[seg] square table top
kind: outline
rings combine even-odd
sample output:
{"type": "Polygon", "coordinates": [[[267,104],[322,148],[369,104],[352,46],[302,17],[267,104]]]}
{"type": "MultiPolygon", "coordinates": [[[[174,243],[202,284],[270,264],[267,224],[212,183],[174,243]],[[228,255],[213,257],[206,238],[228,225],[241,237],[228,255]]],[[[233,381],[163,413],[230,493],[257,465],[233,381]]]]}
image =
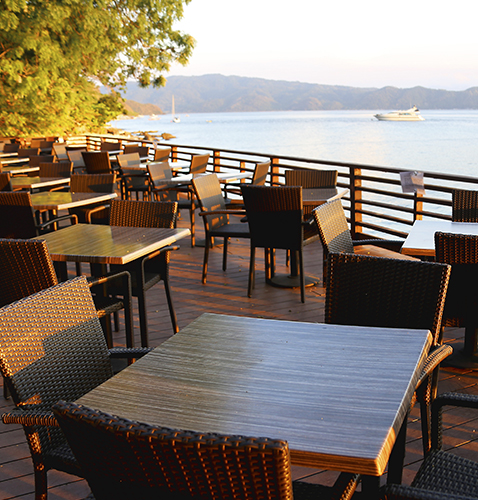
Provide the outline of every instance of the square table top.
{"type": "Polygon", "coordinates": [[[36,210],[47,210],[56,211],[103,202],[110,200],[118,196],[116,193],[76,193],[55,191],[53,192],[45,192],[33,193],[31,196],[33,208],[36,210]]]}
{"type": "Polygon", "coordinates": [[[403,420],[406,416],[422,365],[431,344],[431,334],[426,330],[415,330],[346,326],[271,320],[211,314],[203,314],[184,329],[151,352],[81,398],[77,402],[102,411],[140,422],[177,429],[288,440],[292,464],[380,476],[384,472],[390,453],[403,420]]]}
{"type": "Polygon", "coordinates": [[[22,176],[20,177],[14,177],[10,179],[10,181],[12,188],[23,189],[32,189],[65,185],[67,185],[71,182],[69,177],[32,177],[22,176]]]}
{"type": "Polygon", "coordinates": [[[435,256],[435,247],[434,236],[437,231],[448,233],[478,235],[478,223],[460,222],[455,222],[444,220],[416,220],[413,225],[401,249],[401,253],[414,256],[435,256]]]}
{"type": "Polygon", "coordinates": [[[2,162],[2,172],[7,172],[11,174],[11,176],[18,174],[31,173],[40,171],[39,170],[39,166],[33,167],[29,166],[28,164],[23,166],[16,166],[4,165],[2,162]]]}
{"type": "Polygon", "coordinates": [[[174,229],[123,227],[93,224],[76,224],[34,238],[45,240],[53,261],[62,262],[70,261],[103,264],[125,264],[169,245],[189,235],[190,229],[174,229]]]}

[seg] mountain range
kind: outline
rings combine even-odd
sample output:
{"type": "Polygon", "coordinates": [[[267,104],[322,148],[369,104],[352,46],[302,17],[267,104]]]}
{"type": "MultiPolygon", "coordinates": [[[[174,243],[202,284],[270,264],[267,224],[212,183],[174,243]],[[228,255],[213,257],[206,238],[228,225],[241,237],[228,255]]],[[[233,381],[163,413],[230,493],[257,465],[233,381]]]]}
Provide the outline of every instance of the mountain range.
{"type": "Polygon", "coordinates": [[[166,86],[160,89],[151,87],[142,88],[135,82],[129,82],[123,96],[127,101],[135,101],[141,104],[150,104],[159,107],[163,113],[171,113],[172,97],[174,96],[176,113],[233,112],[260,111],[310,110],[356,110],[360,109],[383,110],[406,109],[414,105],[421,109],[478,109],[478,87],[473,87],[463,91],[451,91],[425,88],[420,86],[404,89],[389,86],[381,88],[360,88],[348,86],[314,84],[289,81],[282,81],[214,74],[199,76],[172,76],[168,78],[166,86]]]}

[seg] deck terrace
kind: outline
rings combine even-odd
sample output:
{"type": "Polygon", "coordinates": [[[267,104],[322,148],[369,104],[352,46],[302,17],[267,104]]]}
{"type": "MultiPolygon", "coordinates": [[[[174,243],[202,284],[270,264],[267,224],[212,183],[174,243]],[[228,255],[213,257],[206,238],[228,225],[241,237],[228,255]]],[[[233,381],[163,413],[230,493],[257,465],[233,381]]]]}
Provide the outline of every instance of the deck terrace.
{"type": "MultiPolygon", "coordinates": [[[[307,288],[305,304],[300,303],[300,290],[274,288],[265,284],[262,252],[258,251],[256,259],[256,286],[252,298],[247,298],[247,288],[249,257],[249,245],[247,241],[233,240],[230,246],[227,272],[222,272],[222,245],[211,250],[207,285],[201,285],[203,247],[190,248],[189,240],[183,240],[179,251],[173,253],[171,260],[171,274],[173,297],[180,327],[184,327],[204,312],[259,317],[297,321],[322,322],[324,317],[325,291],[321,280],[318,286],[307,288]]],[[[33,474],[30,455],[21,427],[0,424],[0,499],[20,498],[29,500],[34,498],[33,474]]],[[[448,428],[445,445],[461,455],[476,459],[478,450],[478,415],[459,410],[447,412],[443,422],[448,428]]],[[[159,283],[147,293],[150,334],[150,344],[155,347],[171,336],[172,330],[163,287],[159,283]]],[[[75,500],[84,498],[90,492],[84,480],[52,470],[49,474],[49,500],[75,500]]],[[[412,480],[421,460],[420,422],[418,408],[414,408],[410,416],[407,440],[407,452],[404,480],[407,484],[412,480]]],[[[478,394],[478,372],[444,368],[441,374],[439,392],[454,390],[478,394]]],[[[322,252],[320,242],[305,247],[305,269],[308,275],[322,276],[322,252]]],[[[336,473],[293,467],[294,478],[327,483],[332,480],[336,473]]],[[[463,335],[462,330],[451,329],[444,332],[448,343],[459,344],[463,335]]],[[[278,271],[285,270],[283,252],[278,252],[278,271]]],[[[12,403],[0,397],[0,412],[10,408],[12,403]]],[[[124,335],[121,331],[115,337],[118,344],[122,342],[124,335]]],[[[202,235],[200,220],[197,226],[200,239],[202,235]]],[[[186,227],[188,220],[181,219],[180,225],[186,227]]],[[[139,321],[135,322],[135,331],[139,332],[139,321]]]]}

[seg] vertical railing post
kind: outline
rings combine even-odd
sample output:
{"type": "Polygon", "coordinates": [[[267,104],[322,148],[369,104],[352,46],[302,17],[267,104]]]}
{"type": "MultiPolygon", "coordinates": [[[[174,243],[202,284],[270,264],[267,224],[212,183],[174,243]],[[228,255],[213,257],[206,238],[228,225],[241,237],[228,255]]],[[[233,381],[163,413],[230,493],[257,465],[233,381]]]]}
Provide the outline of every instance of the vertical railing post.
{"type": "Polygon", "coordinates": [[[271,169],[270,182],[272,186],[274,185],[278,185],[280,177],[279,176],[279,158],[275,158],[271,157],[271,169]]]}
{"type": "Polygon", "coordinates": [[[171,161],[173,162],[177,162],[178,158],[178,147],[176,146],[171,146],[171,161]]]}
{"type": "Polygon", "coordinates": [[[214,150],[213,153],[213,172],[220,172],[221,164],[221,160],[220,155],[221,157],[221,152],[217,150],[214,150]]]}
{"type": "Polygon", "coordinates": [[[361,169],[352,167],[350,169],[350,221],[352,237],[354,238],[357,233],[362,233],[363,229],[360,223],[362,222],[362,214],[359,212],[362,208],[362,191],[360,188],[362,184],[361,175],[361,169]]]}
{"type": "Polygon", "coordinates": [[[422,197],[423,199],[423,194],[416,191],[415,190],[414,197],[414,221],[417,220],[422,220],[423,216],[423,204],[422,197]]]}

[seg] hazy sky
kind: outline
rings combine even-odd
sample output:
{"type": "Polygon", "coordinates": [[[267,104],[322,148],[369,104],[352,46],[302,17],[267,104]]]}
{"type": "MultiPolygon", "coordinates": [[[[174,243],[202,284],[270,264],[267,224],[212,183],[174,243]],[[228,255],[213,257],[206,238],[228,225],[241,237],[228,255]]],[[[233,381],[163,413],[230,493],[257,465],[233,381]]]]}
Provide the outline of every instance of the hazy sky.
{"type": "Polygon", "coordinates": [[[389,85],[404,88],[419,86],[439,89],[462,90],[478,85],[478,30],[476,26],[476,2],[472,0],[456,0],[450,3],[425,0],[390,2],[382,0],[192,0],[185,10],[185,15],[178,27],[195,38],[198,44],[187,67],[174,66],[169,75],[200,75],[213,73],[324,84],[379,88],[389,85]]]}

